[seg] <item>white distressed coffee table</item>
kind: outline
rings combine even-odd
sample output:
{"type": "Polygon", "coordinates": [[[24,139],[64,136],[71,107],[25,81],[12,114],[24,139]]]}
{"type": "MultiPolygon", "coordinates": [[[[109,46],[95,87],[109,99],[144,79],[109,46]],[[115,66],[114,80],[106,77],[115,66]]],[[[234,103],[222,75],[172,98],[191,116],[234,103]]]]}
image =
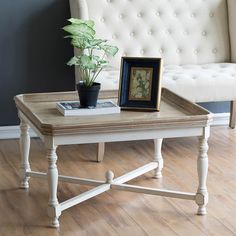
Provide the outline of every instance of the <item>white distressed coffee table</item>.
{"type": "MultiPolygon", "coordinates": [[[[49,188],[48,214],[51,219],[51,226],[55,227],[59,227],[59,217],[64,210],[111,189],[156,195],[195,201],[198,206],[197,214],[202,215],[206,214],[206,207],[208,200],[208,194],[206,184],[208,168],[208,158],[207,153],[208,147],[207,140],[209,136],[209,124],[211,120],[211,116],[208,111],[184,99],[165,89],[162,90],[161,111],[159,112],[123,111],[119,114],[93,116],[85,117],[64,117],[56,110],[56,102],[64,100],[75,100],[79,98],[76,92],[29,94],[19,95],[14,98],[17,106],[20,120],[21,135],[20,139],[21,157],[20,178],[21,176],[21,188],[29,188],[29,178],[32,177],[47,179],[49,188]],[[153,139],[155,144],[155,154],[152,162],[116,178],[111,170],[107,171],[105,181],[58,175],[56,149],[58,145],[78,144],[135,140],[146,140],[153,139]],[[199,153],[197,163],[199,185],[196,193],[191,193],[161,189],[150,188],[125,184],[126,182],[154,169],[156,178],[162,178],[163,159],[161,152],[162,138],[184,137],[195,136],[199,137],[199,153]],[[43,141],[47,150],[48,168],[47,173],[31,171],[29,161],[30,136],[28,132],[29,126],[33,129],[43,141]],[[63,202],[59,203],[57,197],[57,191],[58,181],[62,181],[70,183],[95,186],[90,190],[63,202]]],[[[102,93],[101,97],[109,97],[107,93],[102,93]]]]}

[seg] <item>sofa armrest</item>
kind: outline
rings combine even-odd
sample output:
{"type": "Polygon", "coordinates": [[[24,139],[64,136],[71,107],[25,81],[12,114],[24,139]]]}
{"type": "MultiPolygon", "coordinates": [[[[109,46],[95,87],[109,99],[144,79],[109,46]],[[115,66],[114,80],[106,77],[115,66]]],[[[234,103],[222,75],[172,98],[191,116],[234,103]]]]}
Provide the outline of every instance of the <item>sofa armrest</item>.
{"type": "Polygon", "coordinates": [[[72,0],[68,1],[70,2],[70,7],[71,17],[74,18],[85,19],[85,20],[89,19],[88,13],[88,9],[87,5],[86,0],[72,0]]]}
{"type": "MultiPolygon", "coordinates": [[[[70,4],[70,10],[72,19],[73,18],[77,18],[86,20],[89,19],[88,13],[88,9],[87,5],[86,0],[69,0],[70,4]]],[[[80,79],[80,75],[78,67],[75,66],[75,82],[76,84],[79,83],[80,79]]],[[[74,55],[79,55],[80,53],[80,51],[78,49],[74,48],[74,55]]]]}
{"type": "Polygon", "coordinates": [[[236,9],[236,0],[228,0],[228,10],[229,28],[230,39],[231,53],[231,62],[232,62],[236,63],[236,29],[236,13],[235,15],[236,9]]]}

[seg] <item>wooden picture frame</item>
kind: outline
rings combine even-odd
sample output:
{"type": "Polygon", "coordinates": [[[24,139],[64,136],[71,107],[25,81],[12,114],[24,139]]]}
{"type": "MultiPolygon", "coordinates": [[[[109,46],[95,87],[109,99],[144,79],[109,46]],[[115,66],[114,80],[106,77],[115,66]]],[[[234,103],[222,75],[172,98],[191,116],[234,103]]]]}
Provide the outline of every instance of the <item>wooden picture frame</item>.
{"type": "Polygon", "coordinates": [[[126,57],[122,57],[121,60],[120,83],[119,90],[119,98],[118,105],[123,109],[128,109],[149,110],[160,111],[161,89],[162,65],[163,63],[161,58],[126,57]]]}

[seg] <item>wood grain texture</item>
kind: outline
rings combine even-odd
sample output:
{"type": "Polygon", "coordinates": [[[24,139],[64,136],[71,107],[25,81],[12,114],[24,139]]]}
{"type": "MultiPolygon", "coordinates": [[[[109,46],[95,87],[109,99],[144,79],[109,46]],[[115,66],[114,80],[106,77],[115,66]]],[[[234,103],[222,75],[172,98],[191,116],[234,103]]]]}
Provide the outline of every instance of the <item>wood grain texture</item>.
{"type": "MultiPolygon", "coordinates": [[[[19,95],[15,97],[15,101],[18,108],[36,127],[44,135],[52,135],[83,133],[92,133],[104,131],[109,131],[137,129],[147,128],[152,129],[154,125],[156,128],[170,126],[174,127],[187,126],[204,126],[210,122],[211,116],[208,111],[174,94],[168,90],[163,88],[162,93],[161,108],[161,112],[126,111],[122,111],[118,114],[94,116],[82,116],[84,117],[76,116],[66,117],[62,116],[56,108],[56,102],[64,100],[75,100],[79,98],[76,92],[51,93],[45,94],[31,94],[19,95]]],[[[117,95],[111,92],[100,96],[113,98],[117,95]]]]}
{"type": "MultiPolygon", "coordinates": [[[[207,235],[219,236],[226,235],[236,235],[236,226],[235,222],[236,214],[236,160],[235,156],[236,150],[236,131],[222,127],[213,127],[209,141],[209,164],[208,187],[209,196],[208,211],[207,216],[199,216],[195,214],[197,207],[194,202],[160,197],[156,196],[117,191],[113,190],[91,199],[64,212],[61,218],[60,230],[48,228],[48,217],[46,213],[48,194],[48,187],[46,182],[42,180],[31,178],[29,191],[20,189],[18,171],[20,164],[18,140],[0,140],[0,235],[8,236],[17,235],[21,236],[36,235],[103,235],[179,235],[183,236],[194,235],[202,236],[207,235]]],[[[103,163],[97,163],[95,157],[93,161],[88,161],[89,158],[94,157],[97,149],[96,145],[74,145],[58,147],[58,169],[60,174],[78,176],[86,178],[94,178],[105,180],[104,172],[112,168],[116,177],[153,159],[153,141],[143,141],[112,143],[107,143],[105,157],[103,163]]],[[[197,146],[198,138],[164,139],[162,152],[165,163],[162,179],[152,179],[153,173],[149,173],[129,183],[154,188],[180,189],[191,192],[196,190],[198,184],[197,179],[196,159],[198,154],[197,146]]],[[[47,170],[47,163],[45,159],[45,150],[42,142],[38,139],[33,139],[30,152],[31,168],[41,172],[47,170]]],[[[91,188],[89,187],[60,183],[58,189],[58,197],[60,202],[91,188]]]]}

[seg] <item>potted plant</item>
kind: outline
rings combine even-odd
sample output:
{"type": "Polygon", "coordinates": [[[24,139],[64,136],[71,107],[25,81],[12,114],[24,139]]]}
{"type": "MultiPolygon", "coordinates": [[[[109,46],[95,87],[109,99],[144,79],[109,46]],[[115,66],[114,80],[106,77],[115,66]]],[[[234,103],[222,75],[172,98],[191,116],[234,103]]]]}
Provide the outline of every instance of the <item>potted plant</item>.
{"type": "Polygon", "coordinates": [[[118,47],[107,44],[107,40],[103,39],[96,38],[96,32],[94,28],[94,21],[90,20],[84,20],[73,18],[67,20],[71,23],[63,28],[63,30],[70,34],[64,37],[71,39],[71,43],[75,48],[79,49],[79,53],[71,58],[66,65],[73,66],[78,66],[80,75],[80,81],[77,85],[77,89],[79,94],[80,102],[81,106],[86,107],[96,107],[98,95],[100,88],[100,83],[96,83],[95,81],[101,71],[107,66],[109,62],[106,56],[114,56],[118,51],[118,47]]]}

